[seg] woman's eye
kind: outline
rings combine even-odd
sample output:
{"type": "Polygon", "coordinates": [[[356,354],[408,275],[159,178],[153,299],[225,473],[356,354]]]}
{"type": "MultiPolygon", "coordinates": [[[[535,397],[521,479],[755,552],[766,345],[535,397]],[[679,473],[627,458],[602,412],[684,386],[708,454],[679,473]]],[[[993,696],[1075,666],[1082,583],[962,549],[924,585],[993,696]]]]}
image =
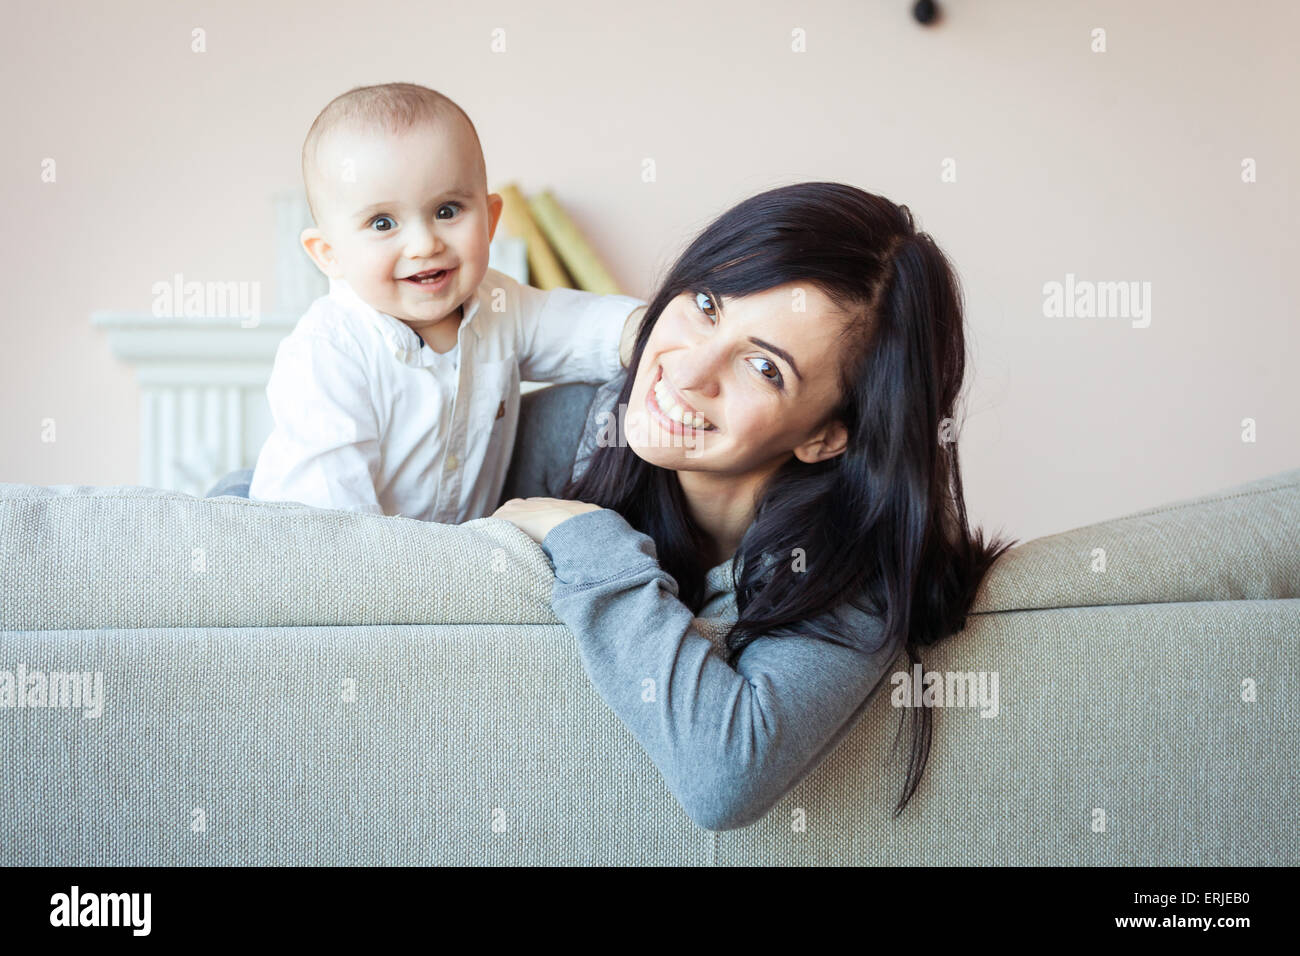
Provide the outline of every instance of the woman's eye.
{"type": "Polygon", "coordinates": [[[395,227],[395,222],[389,216],[379,216],[371,221],[371,226],[378,226],[379,223],[383,222],[387,222],[391,224],[390,227],[376,230],[379,231],[391,231],[391,229],[395,227]]]}
{"type": "Polygon", "coordinates": [[[451,210],[453,216],[460,208],[460,204],[456,203],[448,203],[438,208],[438,218],[453,218],[451,217],[442,217],[441,214],[444,210],[451,210]]]}
{"type": "Polygon", "coordinates": [[[716,308],[712,302],[712,298],[705,293],[701,292],[696,294],[695,301],[698,309],[710,318],[716,318],[716,308]]]}
{"type": "MultiPolygon", "coordinates": [[[[763,356],[750,360],[756,363],[762,363],[770,368],[774,375],[768,374],[754,365],[762,377],[779,388],[783,388],[783,377],[775,364],[763,356]]],[[[706,293],[700,292],[695,295],[695,303],[698,309],[708,317],[716,322],[717,314],[717,308],[711,297],[706,293]]]]}
{"type": "Polygon", "coordinates": [[[753,360],[755,362],[760,362],[770,367],[776,376],[771,376],[764,374],[760,369],[760,375],[776,385],[781,386],[783,382],[783,377],[776,365],[766,358],[759,357],[753,360]]]}

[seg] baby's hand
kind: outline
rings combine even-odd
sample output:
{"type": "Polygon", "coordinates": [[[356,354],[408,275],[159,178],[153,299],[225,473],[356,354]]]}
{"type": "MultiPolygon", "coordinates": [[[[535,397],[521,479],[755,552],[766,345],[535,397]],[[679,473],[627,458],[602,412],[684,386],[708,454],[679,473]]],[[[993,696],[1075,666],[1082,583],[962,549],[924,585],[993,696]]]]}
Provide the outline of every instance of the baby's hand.
{"type": "Polygon", "coordinates": [[[578,501],[545,497],[533,497],[528,499],[513,498],[501,505],[491,517],[504,519],[514,524],[540,544],[552,528],[577,514],[601,509],[598,505],[578,501]]]}

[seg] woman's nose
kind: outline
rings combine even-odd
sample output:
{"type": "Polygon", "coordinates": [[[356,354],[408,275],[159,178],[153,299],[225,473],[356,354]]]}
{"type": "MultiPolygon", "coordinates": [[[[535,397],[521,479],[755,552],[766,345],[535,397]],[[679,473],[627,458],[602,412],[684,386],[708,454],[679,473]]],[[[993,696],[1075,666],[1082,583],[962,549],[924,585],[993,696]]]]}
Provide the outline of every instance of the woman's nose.
{"type": "Polygon", "coordinates": [[[699,341],[684,350],[675,367],[675,374],[669,381],[682,392],[688,391],[707,398],[716,397],[720,389],[720,377],[726,361],[726,346],[715,338],[699,341]]]}

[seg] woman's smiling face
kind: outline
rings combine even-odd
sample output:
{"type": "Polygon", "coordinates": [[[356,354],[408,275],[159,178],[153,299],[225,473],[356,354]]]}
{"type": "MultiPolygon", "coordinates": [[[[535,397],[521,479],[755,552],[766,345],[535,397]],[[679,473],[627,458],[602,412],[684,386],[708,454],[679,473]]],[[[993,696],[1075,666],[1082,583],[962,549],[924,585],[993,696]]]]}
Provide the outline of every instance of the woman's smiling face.
{"type": "Polygon", "coordinates": [[[642,352],[626,414],[625,431],[629,447],[649,464],[680,471],[701,471],[740,476],[772,472],[793,454],[806,462],[818,461],[843,451],[846,430],[836,421],[827,421],[839,399],[839,368],[844,344],[839,336],[848,317],[818,288],[808,283],[791,283],[742,297],[712,299],[707,293],[686,292],[672,299],[661,313],[642,352]]]}

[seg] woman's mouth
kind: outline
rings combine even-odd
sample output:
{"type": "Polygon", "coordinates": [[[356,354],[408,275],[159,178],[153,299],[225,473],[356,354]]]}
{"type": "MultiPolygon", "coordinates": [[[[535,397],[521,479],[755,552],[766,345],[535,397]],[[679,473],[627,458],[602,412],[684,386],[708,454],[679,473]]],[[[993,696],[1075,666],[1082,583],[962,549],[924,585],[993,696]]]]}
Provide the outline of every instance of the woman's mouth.
{"type": "Polygon", "coordinates": [[[693,409],[685,408],[676,401],[667,385],[662,381],[662,367],[659,367],[655,378],[647,392],[645,403],[648,410],[663,428],[674,434],[718,431],[717,427],[693,409]]]}
{"type": "Polygon", "coordinates": [[[404,283],[417,287],[426,292],[437,292],[442,290],[448,285],[456,267],[438,270],[430,270],[400,279],[404,283]]]}

